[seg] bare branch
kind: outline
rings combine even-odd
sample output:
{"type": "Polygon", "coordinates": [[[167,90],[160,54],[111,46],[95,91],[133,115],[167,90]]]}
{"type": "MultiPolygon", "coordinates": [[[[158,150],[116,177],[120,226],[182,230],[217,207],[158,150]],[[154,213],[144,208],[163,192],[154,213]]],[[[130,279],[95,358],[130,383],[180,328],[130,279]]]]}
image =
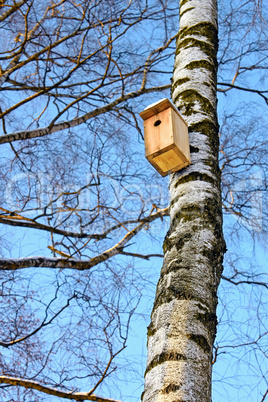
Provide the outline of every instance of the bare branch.
{"type": "MultiPolygon", "coordinates": [[[[147,217],[124,221],[117,224],[104,231],[103,233],[97,233],[75,232],[69,231],[40,223],[33,220],[17,214],[14,212],[8,212],[11,214],[8,216],[0,216],[0,223],[7,225],[21,227],[25,227],[33,229],[43,230],[49,232],[53,234],[58,234],[64,236],[77,238],[81,239],[85,238],[98,240],[105,239],[109,233],[119,228],[124,227],[129,224],[143,223],[141,222],[147,223],[151,222],[151,215],[147,216],[147,217]]],[[[169,214],[169,210],[170,209],[166,208],[162,210],[157,210],[161,212],[160,213],[159,217],[168,216],[169,214]]],[[[0,209],[4,209],[0,207],[0,209]]]]}
{"type": "Polygon", "coordinates": [[[3,13],[0,17],[0,22],[5,20],[8,17],[18,10],[21,6],[27,2],[27,0],[22,0],[17,3],[14,2],[14,4],[10,9],[3,13]]]}
{"type": "Polygon", "coordinates": [[[22,337],[22,338],[14,340],[10,342],[6,342],[0,341],[0,346],[8,348],[9,347],[24,341],[34,335],[42,328],[52,323],[52,321],[62,313],[69,305],[71,300],[76,297],[75,293],[71,298],[68,299],[66,305],[65,305],[55,314],[53,316],[50,320],[46,322],[47,315],[48,311],[47,312],[48,308],[46,310],[46,315],[44,319],[40,325],[37,328],[27,335],[22,337]]]}
{"type": "Polygon", "coordinates": [[[264,402],[264,399],[265,401],[267,394],[268,396],[268,389],[267,389],[260,402],[264,402]]]}
{"type": "Polygon", "coordinates": [[[268,289],[268,285],[264,282],[262,282],[251,280],[244,280],[234,281],[233,279],[229,278],[226,277],[222,275],[222,279],[223,279],[237,286],[237,285],[244,284],[253,285],[257,285],[262,286],[268,289]]]}
{"type": "Polygon", "coordinates": [[[262,91],[264,90],[259,90],[251,88],[242,87],[232,84],[225,83],[221,82],[218,82],[218,85],[226,86],[229,87],[225,90],[218,88],[217,90],[220,92],[225,92],[232,88],[248,92],[255,93],[262,97],[265,101],[268,106],[268,97],[263,94],[268,93],[268,90],[262,91]]]}
{"type": "Polygon", "coordinates": [[[85,122],[91,118],[98,116],[111,110],[117,105],[126,101],[132,98],[138,97],[146,93],[156,92],[160,92],[171,87],[171,84],[149,88],[143,88],[137,91],[131,92],[118,98],[104,107],[98,108],[91,112],[87,113],[80,117],[67,121],[55,124],[51,128],[50,126],[43,128],[39,129],[22,131],[5,135],[0,136],[0,144],[7,143],[14,141],[23,140],[33,138],[42,137],[56,132],[75,127],[85,122]]]}
{"type": "Polygon", "coordinates": [[[94,257],[89,260],[83,261],[72,258],[56,258],[36,257],[32,257],[13,259],[6,259],[4,258],[0,259],[0,269],[7,270],[13,270],[32,267],[61,268],[70,268],[78,270],[82,270],[89,269],[107,260],[116,255],[120,254],[129,241],[149,223],[147,222],[151,222],[158,218],[168,215],[168,208],[165,208],[147,217],[146,221],[139,223],[135,228],[130,231],[114,246],[100,254],[94,257]]]}
{"type": "Polygon", "coordinates": [[[218,350],[227,348],[234,349],[243,347],[251,345],[255,345],[258,344],[259,341],[268,335],[268,332],[266,332],[258,336],[258,338],[250,342],[244,342],[240,344],[227,345],[219,346],[217,348],[218,350]]]}
{"type": "Polygon", "coordinates": [[[157,257],[162,258],[165,256],[162,254],[154,254],[142,255],[142,254],[127,252],[123,251],[119,254],[135,257],[140,258],[145,260],[149,260],[150,258],[157,257]]]}
{"type": "Polygon", "coordinates": [[[122,402],[117,400],[106,398],[85,392],[71,392],[73,391],[67,392],[61,391],[55,388],[49,387],[41,384],[36,381],[28,380],[19,378],[4,376],[0,376],[0,383],[9,384],[11,385],[22,386],[25,388],[32,389],[51,395],[71,400],[82,401],[89,400],[87,401],[106,402],[122,402]]]}

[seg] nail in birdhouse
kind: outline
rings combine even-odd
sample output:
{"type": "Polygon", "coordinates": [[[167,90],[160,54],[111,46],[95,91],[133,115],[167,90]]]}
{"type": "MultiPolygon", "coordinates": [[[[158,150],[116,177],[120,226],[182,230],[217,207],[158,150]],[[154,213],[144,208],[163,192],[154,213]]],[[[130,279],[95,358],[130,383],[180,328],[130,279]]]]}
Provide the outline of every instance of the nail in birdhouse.
{"type": "Polygon", "coordinates": [[[190,156],[188,132],[188,128],[186,123],[174,105],[167,99],[163,99],[147,107],[140,115],[144,121],[145,156],[148,160],[162,176],[166,176],[169,172],[174,172],[183,168],[190,164],[190,156]]]}

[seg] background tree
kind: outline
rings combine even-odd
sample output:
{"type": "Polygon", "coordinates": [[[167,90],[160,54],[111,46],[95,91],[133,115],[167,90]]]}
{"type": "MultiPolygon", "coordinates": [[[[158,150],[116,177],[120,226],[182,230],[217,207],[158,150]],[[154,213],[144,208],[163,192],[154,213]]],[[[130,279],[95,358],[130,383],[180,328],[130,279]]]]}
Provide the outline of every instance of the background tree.
{"type": "MultiPolygon", "coordinates": [[[[1,3],[1,117],[3,134],[0,138],[2,151],[1,170],[1,221],[3,228],[1,247],[1,307],[1,397],[3,401],[54,400],[68,397],[78,400],[92,399],[95,392],[114,397],[109,378],[119,383],[126,376],[126,361],[122,360],[132,322],[137,323],[139,313],[144,312],[145,301],[137,308],[140,298],[153,291],[159,272],[158,258],[162,253],[159,236],[167,231],[168,199],[167,192],[168,182],[159,177],[144,161],[141,122],[137,114],[149,103],[169,94],[178,22],[178,3],[157,1],[62,1],[7,1],[1,3]]],[[[224,280],[219,293],[220,298],[218,335],[215,346],[215,396],[219,388],[222,400],[231,400],[230,389],[242,384],[246,395],[265,399],[265,351],[267,345],[265,275],[252,258],[246,265],[239,255],[238,246],[255,234],[257,251],[266,229],[265,201],[266,175],[265,148],[267,89],[265,78],[267,69],[267,9],[261,1],[219,3],[220,39],[218,81],[221,150],[220,154],[227,247],[230,251],[226,257],[224,280]],[[225,355],[237,370],[242,367],[243,376],[223,374],[225,367],[225,355]],[[249,361],[247,381],[250,392],[244,383],[244,367],[249,361]],[[254,373],[254,382],[248,380],[254,373]]],[[[181,2],[181,12],[191,4],[181,2]]],[[[192,143],[192,157],[197,154],[192,143]]],[[[128,356],[127,371],[131,365],[128,356]]]]}

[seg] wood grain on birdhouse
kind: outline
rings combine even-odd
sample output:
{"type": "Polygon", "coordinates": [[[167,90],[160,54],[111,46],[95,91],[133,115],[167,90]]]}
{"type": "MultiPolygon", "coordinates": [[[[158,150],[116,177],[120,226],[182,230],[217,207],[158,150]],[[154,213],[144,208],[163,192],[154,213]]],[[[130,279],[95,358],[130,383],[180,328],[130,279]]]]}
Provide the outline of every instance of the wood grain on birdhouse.
{"type": "Polygon", "coordinates": [[[190,155],[188,133],[188,128],[186,123],[174,105],[167,99],[163,99],[149,106],[143,111],[140,114],[144,122],[145,155],[148,160],[162,176],[166,176],[169,172],[174,172],[183,168],[190,164],[190,155]]]}

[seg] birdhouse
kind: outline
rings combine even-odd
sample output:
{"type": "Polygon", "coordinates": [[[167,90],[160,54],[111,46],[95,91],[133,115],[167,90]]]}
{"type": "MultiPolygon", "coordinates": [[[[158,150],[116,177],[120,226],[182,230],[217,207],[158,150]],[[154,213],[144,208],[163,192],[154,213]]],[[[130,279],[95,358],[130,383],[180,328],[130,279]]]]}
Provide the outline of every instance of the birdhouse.
{"type": "Polygon", "coordinates": [[[185,167],[190,164],[190,156],[188,132],[188,128],[187,124],[174,105],[167,99],[163,99],[147,107],[140,115],[144,121],[145,156],[148,160],[162,176],[166,176],[168,173],[177,171],[185,167]]]}

